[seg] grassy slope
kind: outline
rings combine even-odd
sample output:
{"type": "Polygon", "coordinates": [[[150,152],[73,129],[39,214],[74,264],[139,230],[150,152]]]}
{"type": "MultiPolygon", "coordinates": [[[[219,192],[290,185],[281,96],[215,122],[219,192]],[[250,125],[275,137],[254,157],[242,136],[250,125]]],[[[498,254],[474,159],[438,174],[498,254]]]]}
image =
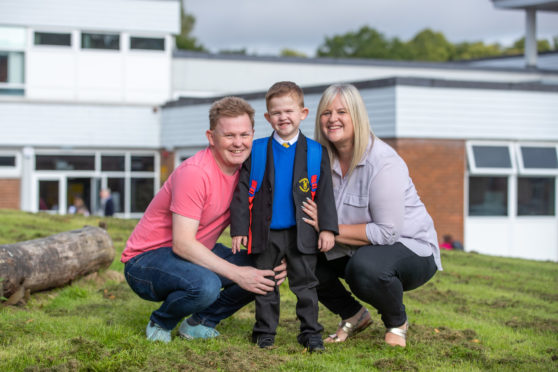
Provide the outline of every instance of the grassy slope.
{"type": "MultiPolygon", "coordinates": [[[[326,354],[306,355],[296,341],[298,326],[294,310],[295,299],[286,286],[282,287],[282,313],[275,350],[261,350],[249,343],[249,336],[253,322],[253,305],[249,305],[219,326],[222,337],[208,341],[185,341],[177,338],[167,345],[145,341],[144,329],[150,313],[158,305],[140,299],[130,290],[126,283],[111,279],[108,271],[91,280],[80,280],[64,288],[33,294],[25,307],[0,306],[0,371],[41,370],[130,370],[134,371],[217,370],[228,371],[251,370],[333,370],[355,371],[374,370],[439,371],[458,370],[558,370],[558,264],[492,257],[460,252],[443,252],[445,271],[438,273],[429,284],[406,294],[405,302],[411,324],[407,349],[391,348],[383,345],[383,331],[378,315],[374,314],[375,324],[346,343],[327,346],[326,354]]],[[[98,225],[99,218],[55,216],[0,210],[0,244],[38,238],[63,231],[79,228],[85,224],[98,225]]],[[[119,255],[136,221],[107,219],[108,229],[117,250],[117,257],[109,269],[122,272],[119,255]]],[[[338,319],[321,307],[320,320],[328,333],[335,331],[338,319]]]]}

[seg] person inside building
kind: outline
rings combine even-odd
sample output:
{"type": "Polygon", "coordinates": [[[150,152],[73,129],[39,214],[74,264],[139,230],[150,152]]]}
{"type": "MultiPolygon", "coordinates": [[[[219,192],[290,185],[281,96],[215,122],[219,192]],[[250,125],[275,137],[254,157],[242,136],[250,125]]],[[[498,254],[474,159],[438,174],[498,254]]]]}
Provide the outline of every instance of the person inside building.
{"type": "Polygon", "coordinates": [[[107,188],[105,188],[100,191],[100,196],[103,216],[109,217],[114,215],[114,202],[111,194],[111,190],[107,188]]]}
{"type": "MultiPolygon", "coordinates": [[[[359,91],[352,85],[341,84],[328,87],[322,95],[317,112],[315,129],[316,139],[327,148],[331,159],[333,184],[339,224],[339,234],[332,249],[319,257],[316,272],[319,282],[318,293],[319,301],[334,313],[340,316],[341,321],[335,333],[329,336],[324,342],[342,342],[369,326],[372,321],[369,312],[357,299],[369,304],[377,309],[386,328],[385,343],[405,347],[409,323],[403,302],[403,292],[417,288],[433,277],[437,270],[442,270],[436,232],[433,222],[416,191],[405,163],[392,148],[372,133],[365,105],[359,91]],[[343,277],[351,291],[345,288],[339,279],[343,277]]],[[[303,209],[311,218],[306,221],[317,228],[316,204],[307,200],[303,209]]]]}
{"type": "Polygon", "coordinates": [[[89,211],[82,197],[78,194],[77,194],[73,196],[73,201],[72,205],[68,208],[68,214],[77,214],[85,216],[89,216],[89,211]]]}
{"type": "Polygon", "coordinates": [[[254,299],[254,294],[264,294],[271,291],[283,281],[286,275],[286,266],[283,262],[272,270],[258,270],[252,266],[252,259],[245,251],[233,254],[232,250],[216,241],[230,222],[229,206],[239,177],[239,168],[250,154],[254,130],[254,110],[245,100],[235,97],[226,97],[212,104],[209,114],[210,127],[206,134],[210,145],[182,163],[173,172],[153,199],[127,242],[121,258],[125,265],[125,277],[132,290],[143,299],[162,303],[158,309],[152,312],[146,328],[146,335],[149,340],[171,342],[171,332],[185,316],[193,315],[180,324],[177,334],[186,339],[218,337],[219,333],[215,328],[217,324],[254,299]]]}

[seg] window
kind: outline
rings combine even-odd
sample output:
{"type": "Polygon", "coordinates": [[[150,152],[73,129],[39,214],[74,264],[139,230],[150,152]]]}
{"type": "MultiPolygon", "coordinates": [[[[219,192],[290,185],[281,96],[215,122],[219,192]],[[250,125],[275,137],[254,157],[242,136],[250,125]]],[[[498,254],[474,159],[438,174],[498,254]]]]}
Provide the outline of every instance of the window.
{"type": "Polygon", "coordinates": [[[471,171],[477,174],[512,174],[515,170],[515,164],[512,149],[510,144],[472,144],[468,143],[467,146],[468,164],[471,171]]]}
{"type": "Polygon", "coordinates": [[[0,153],[0,167],[15,167],[16,165],[16,157],[14,154],[13,156],[7,155],[1,155],[0,153]]]}
{"type": "Polygon", "coordinates": [[[0,51],[0,94],[7,95],[23,95],[24,91],[23,89],[24,77],[24,54],[21,52],[4,52],[0,51]],[[7,84],[4,87],[3,84],[7,84]]]}
{"type": "Polygon", "coordinates": [[[138,171],[153,172],[154,170],[154,157],[152,156],[132,156],[131,159],[131,170],[134,171],[138,171]]]}
{"type": "Polygon", "coordinates": [[[101,170],[104,171],[124,171],[125,169],[125,156],[117,156],[103,155],[101,158],[101,170]]]}
{"type": "Polygon", "coordinates": [[[558,159],[556,146],[540,145],[520,145],[518,148],[518,159],[520,172],[526,174],[558,174],[558,159]]]}
{"type": "Polygon", "coordinates": [[[24,50],[26,43],[26,28],[10,27],[0,27],[0,50],[5,49],[13,50],[15,49],[24,50]]]}
{"type": "Polygon", "coordinates": [[[36,155],[35,162],[35,170],[95,170],[95,155],[36,155]]]}
{"type": "Polygon", "coordinates": [[[469,216],[508,216],[508,177],[483,177],[469,176],[469,216]]]}
{"type": "Polygon", "coordinates": [[[125,178],[107,178],[107,186],[111,191],[114,207],[114,213],[120,213],[124,212],[125,190],[125,178]]]}
{"type": "Polygon", "coordinates": [[[517,212],[518,216],[551,216],[555,215],[555,178],[547,177],[518,177],[518,189],[517,212]]]}
{"type": "Polygon", "coordinates": [[[135,37],[130,37],[130,49],[147,50],[156,50],[165,51],[165,38],[157,38],[135,37]]]}
{"type": "Polygon", "coordinates": [[[40,180],[39,183],[39,190],[38,211],[45,211],[49,210],[54,211],[58,211],[59,207],[59,181],[51,180],[40,180]]]}
{"type": "Polygon", "coordinates": [[[64,33],[42,32],[34,32],[34,45],[62,46],[71,46],[71,33],[64,33]]]}
{"type": "Polygon", "coordinates": [[[87,33],[82,33],[81,38],[81,49],[95,49],[116,50],[120,50],[120,36],[117,34],[109,34],[87,33]]]}
{"type": "Polygon", "coordinates": [[[154,195],[154,178],[131,178],[131,212],[134,213],[138,212],[143,213],[151,201],[154,195]]]}
{"type": "Polygon", "coordinates": [[[554,144],[473,143],[467,143],[467,155],[469,170],[469,216],[506,216],[510,213],[509,208],[515,211],[514,215],[521,216],[554,216],[556,212],[556,175],[558,175],[558,147],[554,144]]]}
{"type": "Polygon", "coordinates": [[[0,179],[5,177],[9,178],[14,177],[21,177],[21,158],[19,152],[6,150],[4,151],[0,151],[0,179]]]}

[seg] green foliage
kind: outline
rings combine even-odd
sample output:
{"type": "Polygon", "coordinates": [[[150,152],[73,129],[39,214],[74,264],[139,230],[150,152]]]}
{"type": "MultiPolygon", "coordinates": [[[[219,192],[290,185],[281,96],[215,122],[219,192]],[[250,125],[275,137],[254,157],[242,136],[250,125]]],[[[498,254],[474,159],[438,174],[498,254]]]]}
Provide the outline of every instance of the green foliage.
{"type": "MultiPolygon", "coordinates": [[[[254,304],[249,305],[217,326],[222,336],[213,340],[182,341],[173,331],[173,340],[170,344],[152,343],[145,339],[144,330],[150,314],[159,304],[143,300],[133,293],[123,279],[116,280],[110,274],[124,270],[119,260],[125,242],[137,221],[104,218],[118,254],[110,269],[95,276],[74,281],[71,286],[33,294],[24,307],[0,306],[0,371],[78,370],[107,371],[237,371],[241,370],[300,371],[526,371],[556,370],[558,366],[558,295],[558,264],[488,256],[457,251],[441,252],[444,271],[440,272],[427,284],[405,294],[405,303],[411,325],[408,336],[408,347],[404,349],[387,347],[383,341],[384,330],[379,316],[370,308],[375,323],[368,329],[342,344],[327,345],[325,354],[305,354],[295,340],[300,326],[295,313],[296,299],[285,284],[281,288],[281,316],[274,350],[261,350],[250,343],[250,334],[254,321],[254,304]]],[[[99,217],[57,216],[0,210],[0,244],[9,244],[27,237],[44,236],[81,227],[85,224],[98,225],[99,217]]],[[[320,322],[325,328],[324,335],[335,332],[339,319],[320,306],[320,322]]],[[[231,245],[226,231],[219,242],[231,245]]]]}
{"type": "Polygon", "coordinates": [[[293,49],[287,48],[283,48],[280,52],[280,56],[283,57],[294,57],[307,58],[307,56],[305,53],[297,51],[293,49]]]}
{"type": "Polygon", "coordinates": [[[247,51],[246,48],[241,48],[243,49],[229,49],[219,50],[218,54],[233,55],[247,55],[247,51]]]}
{"type": "Polygon", "coordinates": [[[198,41],[195,37],[191,36],[192,31],[195,23],[195,17],[191,14],[187,13],[184,9],[184,3],[185,2],[181,1],[181,30],[180,34],[176,36],[176,47],[183,50],[206,51],[206,50],[198,41]]]}
{"type": "MultiPolygon", "coordinates": [[[[524,38],[517,40],[511,47],[505,48],[496,43],[487,45],[482,42],[464,42],[454,44],[448,41],[442,33],[427,29],[421,31],[408,41],[402,41],[397,38],[390,39],[380,32],[367,26],[363,26],[356,32],[351,31],[341,35],[335,35],[331,37],[326,37],[324,43],[317,49],[317,56],[322,57],[349,58],[368,58],[398,60],[433,61],[440,62],[483,58],[504,55],[523,53],[524,45],[524,38]]],[[[554,40],[554,49],[548,40],[538,40],[538,52],[558,50],[558,35],[554,40]]]]}

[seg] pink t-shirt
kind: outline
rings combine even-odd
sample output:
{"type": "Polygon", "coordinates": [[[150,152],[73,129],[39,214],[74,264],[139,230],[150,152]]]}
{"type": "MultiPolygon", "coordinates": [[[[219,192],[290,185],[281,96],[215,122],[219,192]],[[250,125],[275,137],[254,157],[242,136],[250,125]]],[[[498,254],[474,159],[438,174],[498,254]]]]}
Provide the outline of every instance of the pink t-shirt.
{"type": "Polygon", "coordinates": [[[230,213],[229,208],[235,187],[238,182],[239,171],[232,175],[227,175],[222,172],[215,160],[210,149],[206,148],[180,164],[173,172],[153,199],[131,235],[122,254],[121,261],[126,262],[135,256],[147,251],[159,248],[172,246],[172,213],[200,221],[196,239],[209,249],[213,248],[217,240],[223,231],[230,223],[230,213]]]}

